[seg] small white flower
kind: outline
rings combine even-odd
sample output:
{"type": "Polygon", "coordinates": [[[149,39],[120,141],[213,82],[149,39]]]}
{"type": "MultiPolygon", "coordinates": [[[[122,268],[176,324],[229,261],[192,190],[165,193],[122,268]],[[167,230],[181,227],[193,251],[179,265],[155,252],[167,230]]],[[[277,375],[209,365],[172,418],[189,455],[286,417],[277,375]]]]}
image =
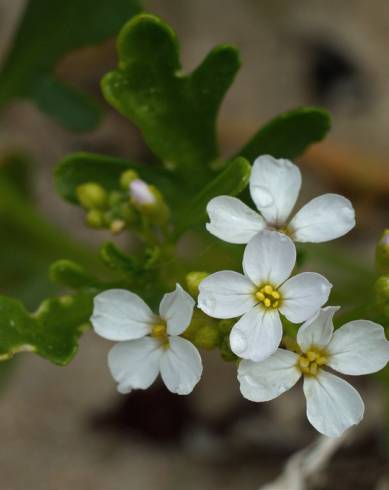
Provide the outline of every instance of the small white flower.
{"type": "Polygon", "coordinates": [[[91,322],[97,334],[109,340],[120,341],[110,351],[108,357],[108,365],[121,393],[127,393],[134,389],[147,389],[155,380],[160,373],[165,384],[171,392],[179,394],[189,394],[200,379],[202,372],[202,362],[199,352],[191,342],[178,336],[185,331],[191,320],[195,301],[177,283],[175,291],[164,295],[159,308],[159,315],[155,315],[148,306],[139,296],[126,290],[118,289],[108,290],[97,295],[94,300],[94,308],[91,322]]]}
{"type": "Polygon", "coordinates": [[[220,239],[232,243],[246,243],[258,232],[266,228],[278,230],[288,234],[295,242],[325,242],[342,236],[350,231],[355,225],[355,213],[350,201],[344,197],[336,194],[325,194],[315,198],[302,207],[291,220],[289,217],[298,197],[301,185],[301,173],[297,166],[285,159],[276,159],[266,154],[257,158],[253,165],[250,180],[250,194],[260,214],[250,208],[237,198],[226,196],[219,196],[214,198],[208,203],[207,210],[211,222],[206,225],[208,231],[220,239]]]}
{"type": "Polygon", "coordinates": [[[325,366],[347,375],[359,375],[377,372],[385,366],[389,360],[389,343],[386,339],[384,329],[378,324],[365,320],[351,321],[334,332],[332,317],[339,307],[326,307],[300,327],[297,336],[297,344],[301,350],[300,354],[279,348],[270,358],[258,363],[244,360],[239,363],[238,378],[242,395],[249,400],[259,402],[272,400],[293,387],[300,378],[304,376],[303,388],[306,399],[308,420],[321,433],[330,437],[340,436],[345,430],[361,421],[364,413],[364,404],[358,392],[348,383],[339,377],[324,370],[325,366]]]}
{"type": "Polygon", "coordinates": [[[332,286],[324,277],[316,273],[305,272],[289,278],[296,263],[296,249],[294,243],[286,235],[272,231],[262,231],[251,239],[245,249],[243,260],[243,275],[233,271],[224,271],[213,273],[200,283],[199,306],[209,316],[222,319],[241,317],[231,330],[230,343],[232,351],[241,358],[259,361],[271,355],[279,346],[282,336],[282,325],[279,312],[293,323],[299,323],[313,316],[327,300],[332,286]]]}
{"type": "Polygon", "coordinates": [[[156,199],[154,195],[147,184],[143,180],[139,179],[135,179],[130,182],[129,187],[129,192],[133,203],[138,205],[147,206],[153,205],[156,203],[156,199]]]}

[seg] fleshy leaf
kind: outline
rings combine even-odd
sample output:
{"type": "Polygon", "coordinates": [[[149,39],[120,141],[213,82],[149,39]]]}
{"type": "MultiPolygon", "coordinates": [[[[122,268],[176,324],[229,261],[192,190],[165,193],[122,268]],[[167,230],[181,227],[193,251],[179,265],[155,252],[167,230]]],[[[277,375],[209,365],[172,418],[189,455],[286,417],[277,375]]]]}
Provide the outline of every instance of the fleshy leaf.
{"type": "Polygon", "coordinates": [[[82,47],[97,44],[116,34],[125,21],[141,10],[139,0],[70,0],[29,0],[11,49],[0,74],[0,107],[14,98],[25,98],[33,100],[40,108],[66,127],[75,130],[88,130],[96,126],[101,111],[95,101],[88,96],[56,80],[54,73],[56,63],[68,53],[82,47]]]}
{"type": "Polygon", "coordinates": [[[66,365],[74,356],[78,348],[77,342],[84,329],[92,313],[93,293],[83,293],[73,296],[66,296],[45,300],[40,306],[36,312],[32,314],[28,312],[20,301],[0,295],[0,360],[6,360],[12,357],[15,353],[26,351],[34,352],[54,363],[60,365],[66,365]]]}
{"type": "Polygon", "coordinates": [[[170,27],[158,18],[151,15],[141,14],[127,23],[120,33],[118,40],[119,66],[117,70],[109,73],[103,78],[102,87],[106,99],[120,112],[136,124],[141,130],[148,146],[162,161],[166,168],[190,179],[189,185],[194,185],[206,181],[210,174],[209,164],[218,157],[215,123],[219,106],[239,67],[239,59],[236,49],[226,45],[218,46],[212,50],[198,68],[189,75],[180,74],[179,47],[175,33],[170,27]]]}
{"type": "Polygon", "coordinates": [[[245,158],[237,157],[228,164],[225,169],[206,185],[194,198],[189,204],[180,211],[177,217],[176,232],[178,234],[182,233],[184,230],[197,225],[205,221],[206,217],[206,207],[209,201],[214,197],[220,195],[227,195],[234,196],[240,193],[247,185],[251,174],[251,165],[245,158]]]}
{"type": "Polygon", "coordinates": [[[303,107],[282,114],[276,117],[260,129],[242,149],[238,154],[246,158],[252,162],[258,155],[267,154],[277,158],[294,158],[303,153],[308,146],[314,143],[321,141],[325,136],[330,128],[330,117],[328,112],[320,108],[308,107],[303,107]]]}
{"type": "Polygon", "coordinates": [[[131,169],[136,171],[147,183],[155,185],[162,193],[168,201],[172,199],[176,196],[176,191],[171,181],[171,177],[162,170],[157,168],[145,165],[139,165],[123,159],[102,155],[81,152],[72,154],[64,158],[57,166],[55,172],[55,183],[57,192],[66,200],[74,203],[78,203],[76,192],[78,186],[87,182],[95,182],[101,185],[108,191],[118,189],[121,174],[127,170],[131,169]]]}

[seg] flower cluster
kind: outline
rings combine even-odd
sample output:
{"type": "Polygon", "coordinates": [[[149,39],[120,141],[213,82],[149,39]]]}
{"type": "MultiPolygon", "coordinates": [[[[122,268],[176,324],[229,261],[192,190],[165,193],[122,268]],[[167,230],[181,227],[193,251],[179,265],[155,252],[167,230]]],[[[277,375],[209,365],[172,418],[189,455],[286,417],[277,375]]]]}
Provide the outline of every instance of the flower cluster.
{"type": "MultiPolygon", "coordinates": [[[[254,163],[250,183],[251,196],[261,214],[253,211],[240,200],[227,196],[219,196],[210,201],[207,208],[210,220],[206,228],[219,238],[232,243],[247,243],[243,256],[243,274],[233,271],[222,271],[209,275],[202,273],[191,274],[191,282],[199,280],[198,308],[209,317],[233,322],[229,337],[230,349],[238,358],[238,379],[242,395],[249,400],[260,402],[271,400],[290,389],[303,376],[308,421],[320,432],[331,437],[339,436],[342,432],[363,419],[364,405],[359,393],[348,383],[330,372],[326,368],[348,375],[368,374],[382,369],[389,360],[389,343],[381,326],[370,321],[361,320],[351,321],[334,332],[333,317],[338,307],[324,306],[328,300],[332,286],[326,278],[315,272],[293,274],[296,264],[296,248],[294,242],[320,242],[336,238],[348,232],[355,224],[354,210],[350,202],[340,195],[328,194],[315,198],[303,207],[293,218],[288,219],[301,187],[301,176],[297,166],[286,160],[277,160],[269,156],[261,156],[254,163]],[[285,322],[300,325],[294,343],[283,342],[285,322]]],[[[180,394],[189,394],[201,377],[202,365],[199,353],[193,343],[182,337],[191,323],[195,302],[177,283],[175,291],[164,295],[156,316],[139,296],[125,290],[108,290],[96,296],[91,321],[96,332],[104,338],[120,342],[109,352],[108,363],[121,393],[148,388],[160,374],[169,391],[180,394]]],[[[147,198],[144,187],[135,180],[131,189],[134,197],[147,198]]],[[[191,293],[198,289],[191,284],[191,293]]]]}

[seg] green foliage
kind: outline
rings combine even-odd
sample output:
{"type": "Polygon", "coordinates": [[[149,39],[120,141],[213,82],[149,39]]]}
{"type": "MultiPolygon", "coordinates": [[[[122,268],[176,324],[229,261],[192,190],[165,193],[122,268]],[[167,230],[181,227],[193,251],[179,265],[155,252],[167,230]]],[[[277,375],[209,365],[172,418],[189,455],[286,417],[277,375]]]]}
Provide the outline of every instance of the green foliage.
{"type": "Polygon", "coordinates": [[[101,287],[101,283],[87,273],[83,267],[75,262],[66,259],[62,259],[53,263],[50,268],[50,278],[52,282],[70,289],[91,288],[97,288],[101,287]]]}
{"type": "Polygon", "coordinates": [[[310,144],[321,141],[325,136],[330,128],[330,117],[327,111],[319,108],[311,107],[303,107],[282,114],[276,117],[260,129],[242,149],[238,154],[252,161],[258,156],[262,154],[268,154],[278,158],[287,158],[292,159],[303,153],[310,144]]]}
{"type": "Polygon", "coordinates": [[[167,169],[180,175],[190,187],[206,180],[210,177],[210,165],[218,156],[216,137],[215,122],[219,106],[239,67],[238,53],[233,47],[224,45],[216,47],[193,73],[186,75],[180,74],[179,48],[175,33],[169,26],[155,16],[142,14],[132,19],[122,30],[118,39],[119,68],[104,77],[102,83],[103,92],[107,100],[120,112],[136,124],[141,130],[147,144],[167,169]]]}
{"type": "Polygon", "coordinates": [[[187,201],[187,203],[178,214],[177,219],[177,234],[181,233],[185,230],[193,227],[205,221],[206,217],[206,207],[209,201],[214,197],[220,195],[230,195],[234,196],[238,194],[245,188],[248,183],[251,172],[251,166],[248,161],[241,157],[238,157],[231,161],[224,170],[215,177],[198,193],[191,199],[187,201]]]}
{"type": "Polygon", "coordinates": [[[32,314],[26,311],[21,302],[0,295],[0,360],[5,360],[10,358],[16,353],[24,351],[32,351],[56,364],[65,365],[72,359],[77,350],[77,340],[87,326],[85,324],[91,316],[93,293],[83,293],[73,296],[66,296],[45,300],[36,312],[32,314]]]}
{"type": "Polygon", "coordinates": [[[67,128],[80,131],[91,129],[97,125],[100,115],[100,109],[94,100],[85,94],[58,81],[54,73],[57,62],[67,54],[79,48],[100,43],[117,33],[123,23],[141,10],[139,0],[82,0],[30,0],[26,8],[11,50],[0,74],[0,107],[14,98],[27,98],[35,102],[41,109],[67,128]]]}

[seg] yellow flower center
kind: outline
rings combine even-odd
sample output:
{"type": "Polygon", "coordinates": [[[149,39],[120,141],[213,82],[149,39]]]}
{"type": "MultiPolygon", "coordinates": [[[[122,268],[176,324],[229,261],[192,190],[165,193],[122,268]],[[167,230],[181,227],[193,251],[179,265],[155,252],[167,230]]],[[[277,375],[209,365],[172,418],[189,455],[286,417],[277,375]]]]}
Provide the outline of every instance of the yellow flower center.
{"type": "Polygon", "coordinates": [[[168,336],[167,333],[167,329],[166,325],[161,323],[161,324],[154,324],[151,330],[151,337],[155,338],[155,339],[159,340],[163,347],[168,348],[169,344],[168,336]]]}
{"type": "Polygon", "coordinates": [[[274,308],[272,309],[278,308],[280,304],[281,298],[279,291],[274,288],[270,284],[266,284],[259,289],[255,294],[255,298],[266,308],[274,308]]]}
{"type": "Polygon", "coordinates": [[[307,375],[316,376],[318,373],[321,366],[325,365],[328,361],[328,357],[324,351],[314,347],[311,347],[307,352],[300,355],[298,359],[297,365],[303,374],[307,375]]]}

